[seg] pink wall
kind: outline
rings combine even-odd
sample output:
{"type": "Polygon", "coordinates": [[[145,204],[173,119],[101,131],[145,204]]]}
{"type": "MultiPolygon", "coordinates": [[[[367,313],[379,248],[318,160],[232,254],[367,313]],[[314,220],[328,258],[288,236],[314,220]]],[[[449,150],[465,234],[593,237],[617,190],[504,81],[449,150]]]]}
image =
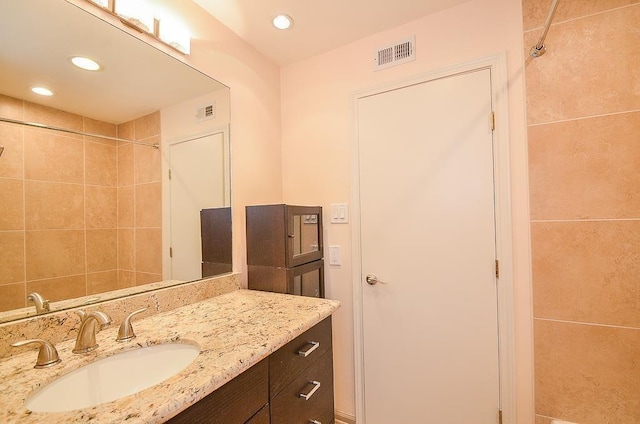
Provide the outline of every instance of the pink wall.
{"type": "MultiPolygon", "coordinates": [[[[284,200],[293,204],[321,204],[327,211],[332,203],[351,202],[350,146],[352,141],[351,101],[355,92],[402,80],[445,67],[479,58],[506,52],[508,64],[511,185],[515,272],[516,379],[518,424],[531,423],[533,419],[530,270],[527,181],[527,168],[523,79],[522,12],[519,2],[500,0],[472,0],[461,5],[359,41],[335,50],[283,68],[281,73],[282,97],[282,156],[284,200]],[[416,36],[417,61],[378,72],[372,71],[372,52],[378,47],[412,35],[416,36]]],[[[327,296],[342,301],[342,307],[334,316],[334,349],[336,381],[336,410],[349,415],[355,415],[353,308],[350,225],[336,225],[326,224],[326,245],[341,245],[342,266],[327,268],[327,296]]]]}

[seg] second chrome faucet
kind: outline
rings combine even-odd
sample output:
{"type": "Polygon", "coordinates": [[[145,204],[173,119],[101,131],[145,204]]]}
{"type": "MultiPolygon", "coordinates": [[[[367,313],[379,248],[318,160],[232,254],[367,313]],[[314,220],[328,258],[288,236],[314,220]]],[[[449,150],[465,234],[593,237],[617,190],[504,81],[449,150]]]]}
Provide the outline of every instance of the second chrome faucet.
{"type": "Polygon", "coordinates": [[[75,348],[71,351],[74,353],[87,353],[99,347],[96,341],[96,330],[97,332],[96,324],[102,326],[111,323],[111,320],[109,316],[103,312],[99,311],[94,311],[87,313],[82,310],[77,311],[77,312],[81,319],[81,321],[76,341],[75,348]]]}

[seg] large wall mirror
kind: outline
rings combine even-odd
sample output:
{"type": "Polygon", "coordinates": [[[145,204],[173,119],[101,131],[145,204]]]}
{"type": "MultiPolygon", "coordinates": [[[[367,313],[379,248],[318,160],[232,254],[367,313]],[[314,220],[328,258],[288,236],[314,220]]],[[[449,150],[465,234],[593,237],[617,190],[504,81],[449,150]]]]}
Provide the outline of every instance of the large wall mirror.
{"type": "Polygon", "coordinates": [[[29,295],[35,292],[50,302],[50,310],[58,310],[215,275],[232,272],[229,134],[229,88],[123,30],[64,0],[0,1],[0,218],[0,322],[34,315],[36,305],[29,295]],[[89,56],[103,67],[95,72],[77,69],[69,59],[75,55],[89,56]],[[42,97],[29,91],[37,85],[52,89],[54,96],[42,97]]]}

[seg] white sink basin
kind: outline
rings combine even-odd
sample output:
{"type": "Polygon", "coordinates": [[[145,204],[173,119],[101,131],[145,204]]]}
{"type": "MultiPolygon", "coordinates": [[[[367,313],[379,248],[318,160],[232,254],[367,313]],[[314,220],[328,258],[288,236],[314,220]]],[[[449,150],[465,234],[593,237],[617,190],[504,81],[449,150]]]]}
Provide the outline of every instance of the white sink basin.
{"type": "Polygon", "coordinates": [[[145,347],[120,353],[91,363],[60,377],[36,392],[28,398],[25,404],[26,408],[34,412],[62,412],[90,407],[121,398],[135,393],[159,383],[178,373],[188,366],[198,355],[200,350],[199,346],[183,343],[169,343],[145,347]]]}

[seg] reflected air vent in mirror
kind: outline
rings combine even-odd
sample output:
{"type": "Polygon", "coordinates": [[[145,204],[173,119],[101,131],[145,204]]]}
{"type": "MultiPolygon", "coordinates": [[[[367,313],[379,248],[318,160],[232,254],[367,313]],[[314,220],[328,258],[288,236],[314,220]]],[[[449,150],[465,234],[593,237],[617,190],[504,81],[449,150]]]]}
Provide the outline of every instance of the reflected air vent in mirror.
{"type": "Polygon", "coordinates": [[[196,121],[199,122],[206,120],[215,118],[215,102],[212,102],[212,103],[198,108],[196,114],[196,121]]]}
{"type": "Polygon", "coordinates": [[[375,71],[398,65],[404,63],[415,60],[415,36],[411,36],[411,37],[378,49],[375,54],[374,63],[374,69],[375,71]]]}

